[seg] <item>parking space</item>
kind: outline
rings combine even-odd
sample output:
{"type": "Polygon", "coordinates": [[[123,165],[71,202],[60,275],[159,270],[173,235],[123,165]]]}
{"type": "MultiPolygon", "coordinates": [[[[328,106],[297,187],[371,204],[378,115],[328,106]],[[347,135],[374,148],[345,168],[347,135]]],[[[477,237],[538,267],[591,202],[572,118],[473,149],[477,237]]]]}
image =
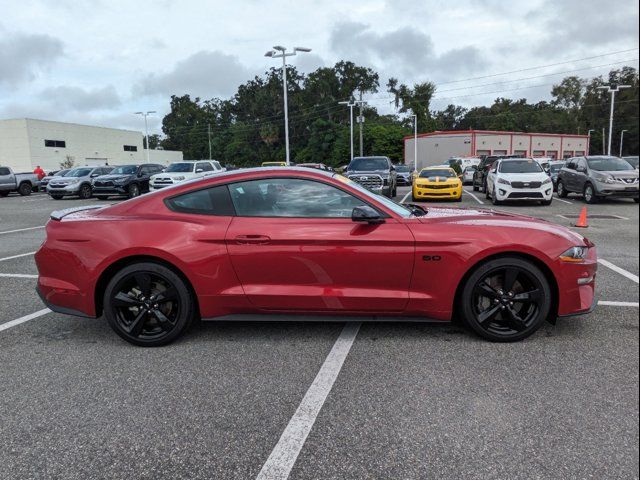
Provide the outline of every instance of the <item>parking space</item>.
{"type": "MultiPolygon", "coordinates": [[[[607,303],[590,315],[547,325],[528,340],[514,344],[493,344],[479,339],[457,325],[429,325],[417,323],[363,322],[342,364],[333,364],[334,383],[325,381],[327,396],[305,395],[318,380],[345,324],[330,322],[215,322],[197,324],[184,339],[161,349],[145,349],[132,346],[116,337],[102,319],[89,320],[48,313],[0,332],[0,478],[98,478],[156,478],[255,478],[298,414],[310,435],[288,444],[280,460],[292,460],[290,478],[628,478],[638,475],[638,205],[628,200],[612,200],[588,207],[589,215],[622,217],[626,219],[592,218],[588,229],[578,230],[597,244],[600,257],[619,269],[601,265],[598,275],[598,298],[607,303]],[[314,413],[297,411],[303,399],[313,402],[314,413]]],[[[34,291],[36,270],[32,254],[44,239],[43,226],[52,210],[100,202],[96,200],[52,200],[42,194],[0,199],[0,326],[45,308],[34,291]]],[[[505,205],[497,209],[539,217],[569,227],[585,204],[580,197],[555,200],[551,206],[505,205]]],[[[466,186],[462,203],[449,203],[452,208],[495,208],[479,193],[466,186]]],[[[396,201],[408,200],[409,187],[401,187],[396,201]]]]}

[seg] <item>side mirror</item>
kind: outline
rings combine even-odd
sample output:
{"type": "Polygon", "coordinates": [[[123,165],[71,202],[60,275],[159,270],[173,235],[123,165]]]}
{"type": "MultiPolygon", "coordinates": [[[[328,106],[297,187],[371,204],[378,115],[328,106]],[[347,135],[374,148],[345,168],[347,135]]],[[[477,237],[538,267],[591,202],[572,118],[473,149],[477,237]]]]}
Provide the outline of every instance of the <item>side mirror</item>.
{"type": "Polygon", "coordinates": [[[384,219],[380,215],[378,211],[371,207],[367,205],[362,205],[364,206],[355,207],[352,212],[352,221],[357,222],[361,222],[371,224],[377,224],[384,223],[384,219]]]}
{"type": "Polygon", "coordinates": [[[391,165],[390,170],[392,171],[396,171],[396,170],[395,166],[391,165]]]}

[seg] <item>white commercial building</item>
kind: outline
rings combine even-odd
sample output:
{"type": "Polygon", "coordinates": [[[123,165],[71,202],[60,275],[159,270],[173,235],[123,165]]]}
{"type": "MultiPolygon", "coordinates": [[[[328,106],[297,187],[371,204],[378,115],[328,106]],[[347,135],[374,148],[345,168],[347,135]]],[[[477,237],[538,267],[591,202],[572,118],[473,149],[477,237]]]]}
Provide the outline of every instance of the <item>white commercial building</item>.
{"type": "MultiPolygon", "coordinates": [[[[38,164],[46,171],[59,170],[62,162],[72,159],[74,166],[107,164],[112,165],[142,163],[146,162],[146,152],[143,148],[143,136],[142,132],[32,119],[0,120],[0,165],[10,167],[19,172],[32,171],[38,164]]],[[[163,165],[184,159],[181,151],[149,150],[149,162],[163,165]]]]}
{"type": "MultiPolygon", "coordinates": [[[[466,130],[464,131],[438,131],[429,133],[419,134],[417,140],[417,146],[418,168],[442,164],[452,157],[459,157],[518,154],[527,157],[548,157],[558,159],[589,154],[589,135],[583,135],[540,133],[508,132],[500,131],[466,130]]],[[[404,140],[404,158],[407,165],[414,163],[414,136],[406,136],[404,140]]]]}

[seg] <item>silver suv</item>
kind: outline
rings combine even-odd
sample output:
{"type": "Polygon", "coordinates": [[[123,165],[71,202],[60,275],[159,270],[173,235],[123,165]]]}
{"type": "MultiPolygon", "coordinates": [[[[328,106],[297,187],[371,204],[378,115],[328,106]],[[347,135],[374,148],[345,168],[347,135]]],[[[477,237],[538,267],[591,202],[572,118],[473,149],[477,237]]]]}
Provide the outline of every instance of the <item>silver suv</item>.
{"type": "Polygon", "coordinates": [[[585,201],[590,204],[597,203],[601,198],[612,197],[633,198],[635,202],[639,203],[639,178],[638,171],[626,161],[620,158],[611,156],[587,156],[570,158],[558,174],[557,191],[559,197],[564,198],[570,193],[576,193],[584,195],[585,201]]]}
{"type": "Polygon", "coordinates": [[[49,182],[46,189],[48,194],[55,200],[61,199],[65,196],[78,196],[82,199],[89,199],[92,195],[92,188],[91,181],[98,176],[109,174],[113,169],[113,167],[107,166],[84,166],[74,168],[67,172],[64,177],[53,177],[49,182]]]}

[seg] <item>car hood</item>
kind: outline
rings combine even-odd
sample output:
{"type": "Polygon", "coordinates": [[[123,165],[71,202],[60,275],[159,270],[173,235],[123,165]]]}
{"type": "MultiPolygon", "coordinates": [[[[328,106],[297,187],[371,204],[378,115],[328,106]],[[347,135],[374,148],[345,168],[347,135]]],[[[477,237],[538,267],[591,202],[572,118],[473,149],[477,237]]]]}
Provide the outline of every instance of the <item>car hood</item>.
{"type": "Polygon", "coordinates": [[[542,231],[560,236],[572,242],[577,246],[590,244],[584,237],[565,227],[538,218],[488,209],[429,207],[426,215],[418,218],[421,223],[447,223],[459,225],[480,226],[485,226],[499,228],[509,228],[528,229],[534,231],[542,231]]]}
{"type": "Polygon", "coordinates": [[[156,174],[151,177],[153,178],[174,178],[176,177],[193,175],[193,172],[189,171],[191,172],[165,172],[156,174]]]}
{"type": "Polygon", "coordinates": [[[594,173],[604,175],[609,175],[615,178],[630,178],[634,179],[639,177],[639,173],[638,170],[620,171],[597,171],[593,170],[594,173]]]}

